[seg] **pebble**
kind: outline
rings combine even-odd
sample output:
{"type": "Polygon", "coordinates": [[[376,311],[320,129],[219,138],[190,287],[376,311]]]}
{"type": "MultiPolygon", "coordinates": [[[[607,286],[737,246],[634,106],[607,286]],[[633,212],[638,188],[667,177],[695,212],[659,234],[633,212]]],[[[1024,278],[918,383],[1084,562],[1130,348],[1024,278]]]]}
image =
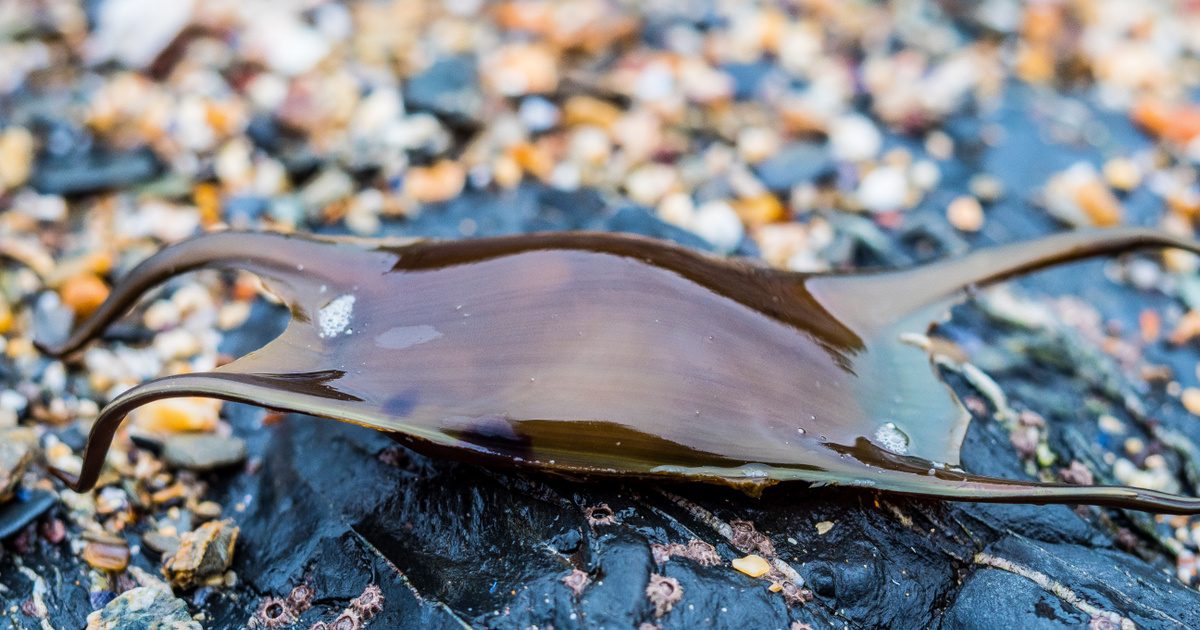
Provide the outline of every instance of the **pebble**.
{"type": "Polygon", "coordinates": [[[31,174],[34,156],[35,142],[33,135],[26,128],[13,126],[6,129],[0,134],[0,190],[17,188],[25,183],[31,174]]]}
{"type": "Polygon", "coordinates": [[[680,192],[667,194],[657,207],[657,214],[659,218],[673,225],[687,229],[695,221],[695,205],[690,195],[680,192]]]}
{"type": "Polygon", "coordinates": [[[904,170],[899,167],[891,166],[885,166],[874,169],[867,174],[860,183],[856,193],[858,203],[866,210],[873,213],[879,213],[897,210],[903,208],[909,193],[907,180],[904,170]]]}
{"type": "Polygon", "coordinates": [[[744,237],[744,228],[738,216],[730,204],[724,201],[717,200],[705,203],[696,212],[695,219],[691,228],[693,232],[713,245],[719,252],[730,252],[737,248],[744,237]]]}
{"type": "Polygon", "coordinates": [[[486,85],[502,95],[511,97],[529,94],[544,94],[552,92],[556,89],[559,79],[557,63],[558,57],[549,46],[539,43],[513,43],[502,46],[493,52],[482,62],[482,76],[486,85]]]}
{"type": "Polygon", "coordinates": [[[82,555],[85,562],[94,569],[105,571],[118,572],[124,571],[129,564],[130,552],[128,545],[120,538],[109,541],[90,540],[85,544],[82,555]]]}
{"type": "Polygon", "coordinates": [[[758,226],[781,221],[787,218],[787,212],[783,205],[775,195],[769,193],[766,193],[736,200],[731,203],[738,216],[747,226],[758,226]]]}
{"type": "Polygon", "coordinates": [[[779,133],[770,128],[756,126],[744,128],[738,132],[736,143],[738,154],[741,159],[750,164],[756,164],[770,157],[780,150],[781,140],[779,133]]]}
{"type": "Polygon", "coordinates": [[[829,146],[823,143],[807,142],[797,142],[787,145],[755,166],[755,173],[766,187],[775,192],[790,191],[793,187],[822,178],[833,172],[833,161],[829,146]]]}
{"type": "Polygon", "coordinates": [[[1047,182],[1043,190],[1043,205],[1050,214],[1057,219],[1074,227],[1110,227],[1121,224],[1123,209],[1120,203],[1093,167],[1089,164],[1082,162],[1052,176],[1047,182]]]}
{"type": "Polygon", "coordinates": [[[331,45],[320,32],[310,26],[298,15],[282,5],[267,4],[260,7],[261,11],[248,20],[249,26],[239,39],[239,44],[248,55],[262,60],[272,70],[284,76],[295,76],[309,71],[331,52],[331,45]]]}
{"type": "Polygon", "coordinates": [[[834,525],[831,521],[823,521],[816,523],[815,527],[818,535],[823,535],[832,529],[834,525]]]}
{"type": "Polygon", "coordinates": [[[202,397],[181,397],[163,399],[150,402],[136,409],[130,414],[136,426],[148,432],[162,434],[185,432],[209,432],[215,429],[219,420],[219,414],[222,404],[220,400],[202,397]]]}
{"type": "Polygon", "coordinates": [[[176,597],[169,590],[160,586],[139,586],[123,593],[110,601],[100,610],[95,611],[88,615],[86,630],[132,630],[136,628],[152,628],[164,630],[202,630],[201,624],[191,617],[186,601],[176,597]]]}
{"type": "Polygon", "coordinates": [[[1141,170],[1137,163],[1128,158],[1113,158],[1105,163],[1103,167],[1103,174],[1106,181],[1112,188],[1127,192],[1136,188],[1141,184],[1142,176],[1141,170]]]}
{"type": "Polygon", "coordinates": [[[626,192],[631,200],[644,206],[655,206],[666,195],[679,185],[678,178],[676,170],[668,165],[655,163],[649,163],[638,167],[629,174],[625,181],[626,192]]]}
{"type": "Polygon", "coordinates": [[[622,115],[622,110],[612,103],[589,95],[576,95],[569,98],[564,105],[563,112],[564,123],[569,126],[577,126],[584,125],[597,127],[604,130],[610,129],[622,115]]]}
{"type": "Polygon", "coordinates": [[[31,524],[52,508],[59,504],[57,494],[41,489],[35,488],[27,492],[28,496],[23,496],[19,494],[13,499],[0,504],[0,540],[5,540],[23,531],[31,524]]]}
{"type": "Polygon", "coordinates": [[[547,99],[539,96],[532,96],[522,100],[518,110],[518,116],[522,123],[530,130],[536,132],[544,132],[554,127],[560,119],[560,113],[557,107],[547,99]]]}
{"type": "Polygon", "coordinates": [[[1200,416],[1200,388],[1194,387],[1188,387],[1183,390],[1180,398],[1183,405],[1192,415],[1200,416]]]}
{"type": "Polygon", "coordinates": [[[62,303],[73,311],[77,320],[81,320],[91,314],[102,304],[109,295],[110,289],[100,278],[93,274],[85,273],[68,278],[59,289],[62,303]]]}
{"type": "Polygon", "coordinates": [[[163,573],[173,586],[180,588],[188,588],[214,581],[220,581],[231,563],[239,531],[231,519],[204,523],[195,530],[180,536],[180,546],[174,555],[164,559],[163,573]]]}
{"type": "Polygon", "coordinates": [[[238,464],[245,460],[247,453],[245,442],[239,438],[209,434],[174,434],[165,439],[162,452],[162,459],[172,467],[198,471],[206,471],[238,464]]]}
{"type": "Polygon", "coordinates": [[[147,2],[143,0],[106,0],[98,4],[96,27],[89,35],[85,52],[87,59],[93,63],[115,60],[130,68],[143,68],[149,66],[191,20],[196,0],[181,0],[170,2],[147,2]]]}
{"type": "Polygon", "coordinates": [[[413,111],[428,112],[441,117],[451,124],[458,126],[479,124],[483,122],[484,99],[480,89],[474,60],[470,56],[460,55],[440,59],[421,72],[409,78],[404,87],[404,103],[413,111]]]}
{"type": "Polygon", "coordinates": [[[771,566],[769,562],[760,556],[751,554],[744,557],[738,558],[731,561],[733,568],[753,578],[757,578],[767,574],[771,571],[771,566]]]}
{"type": "Polygon", "coordinates": [[[174,534],[170,534],[159,531],[151,531],[146,533],[142,537],[142,543],[147,547],[165,556],[172,556],[178,551],[180,544],[180,540],[178,536],[174,534]]]}
{"type": "Polygon", "coordinates": [[[13,496],[19,483],[26,470],[35,457],[38,451],[38,439],[32,429],[22,427],[0,430],[0,504],[9,501],[13,496]]]}
{"type": "Polygon", "coordinates": [[[972,195],[984,203],[993,203],[999,200],[1003,196],[1004,192],[1003,184],[1000,179],[992,175],[984,173],[980,173],[972,176],[968,183],[968,189],[972,195]]]}
{"type": "Polygon", "coordinates": [[[66,196],[73,196],[119,188],[131,187],[154,178],[160,173],[162,166],[155,154],[148,149],[137,149],[126,151],[94,151],[83,155],[43,158],[36,163],[30,183],[38,193],[66,196]]]}
{"type": "Polygon", "coordinates": [[[862,162],[875,157],[882,148],[883,138],[881,133],[873,122],[867,117],[857,114],[850,114],[838,118],[830,125],[829,136],[831,154],[838,160],[846,162],[862,162]]]}
{"type": "Polygon", "coordinates": [[[978,232],[983,226],[985,217],[982,206],[974,196],[960,196],[953,200],[948,206],[946,211],[948,222],[958,230],[966,232],[978,232]]]}
{"type": "Polygon", "coordinates": [[[436,203],[450,200],[459,195],[466,183],[466,172],[459,163],[448,160],[444,160],[427,167],[415,167],[410,169],[404,180],[404,192],[417,201],[423,203],[436,203]]]}

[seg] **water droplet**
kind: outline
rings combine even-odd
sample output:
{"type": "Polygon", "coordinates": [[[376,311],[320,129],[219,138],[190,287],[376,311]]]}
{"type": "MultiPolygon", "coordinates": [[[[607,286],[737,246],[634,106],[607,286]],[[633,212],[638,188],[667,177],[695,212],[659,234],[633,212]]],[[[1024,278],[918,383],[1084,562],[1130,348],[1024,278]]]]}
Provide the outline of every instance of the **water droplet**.
{"type": "Polygon", "coordinates": [[[877,443],[883,448],[889,451],[900,455],[904,455],[908,453],[909,441],[909,437],[893,423],[888,422],[878,428],[874,436],[877,443]]]}

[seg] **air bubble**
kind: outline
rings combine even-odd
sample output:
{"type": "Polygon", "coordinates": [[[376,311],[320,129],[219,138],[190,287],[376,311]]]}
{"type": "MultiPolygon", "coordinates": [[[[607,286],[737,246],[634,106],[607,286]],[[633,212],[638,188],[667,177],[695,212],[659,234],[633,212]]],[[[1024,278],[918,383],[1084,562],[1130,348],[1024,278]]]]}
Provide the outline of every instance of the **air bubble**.
{"type": "Polygon", "coordinates": [[[909,441],[909,437],[893,423],[889,422],[879,427],[875,434],[875,440],[881,447],[896,454],[903,455],[908,454],[909,441]]]}

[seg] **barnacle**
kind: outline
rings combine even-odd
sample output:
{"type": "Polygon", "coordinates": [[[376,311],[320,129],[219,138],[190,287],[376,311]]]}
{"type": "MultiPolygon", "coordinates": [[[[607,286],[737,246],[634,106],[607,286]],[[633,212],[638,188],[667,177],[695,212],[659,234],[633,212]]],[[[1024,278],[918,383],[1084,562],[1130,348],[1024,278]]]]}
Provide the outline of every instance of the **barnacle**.
{"type": "Polygon", "coordinates": [[[584,515],[590,526],[594,527],[605,525],[612,525],[616,523],[616,519],[614,511],[605,503],[600,503],[596,505],[584,508],[584,515]]]}
{"type": "Polygon", "coordinates": [[[268,628],[278,628],[293,624],[296,620],[286,600],[275,597],[267,597],[261,603],[253,619],[257,627],[268,628]]]}
{"type": "Polygon", "coordinates": [[[655,608],[655,617],[662,617],[671,610],[673,606],[683,598],[683,589],[676,578],[655,574],[651,574],[649,582],[645,590],[645,594],[655,608]]]}
{"type": "Polygon", "coordinates": [[[287,602],[293,612],[298,615],[311,608],[312,602],[316,592],[307,583],[301,583],[292,589],[287,599],[287,602]]]}
{"type": "Polygon", "coordinates": [[[350,604],[352,610],[356,612],[363,618],[370,618],[382,610],[384,602],[384,598],[381,590],[376,584],[369,584],[360,595],[352,600],[350,604]]]}
{"type": "Polygon", "coordinates": [[[330,630],[360,630],[363,624],[363,620],[361,615],[353,609],[346,609],[328,626],[330,630]]]}
{"type": "Polygon", "coordinates": [[[569,588],[576,597],[579,597],[591,580],[587,573],[578,569],[572,569],[572,571],[562,578],[561,582],[569,588]]]}
{"type": "MultiPolygon", "coordinates": [[[[132,306],[141,294],[175,274],[208,266],[253,271],[291,310],[293,318],[285,332],[264,347],[209,372],[172,375],[134,387],[109,402],[92,427],[79,476],[57,472],[76,491],[93,488],[116,430],[126,413],[157,398],[208,396],[346,421],[388,432],[402,444],[425,452],[562,473],[674,478],[723,483],[755,493],[783,481],[860,486],[910,495],[959,500],[1108,505],[1163,512],[1200,513],[1200,499],[1133,487],[1035,483],[974,475],[960,468],[960,450],[971,416],[939,375],[935,343],[916,343],[968,290],[1070,261],[1152,247],[1200,251],[1200,243],[1152,230],[1124,228],[1073,232],[987,249],[917,267],[858,273],[799,274],[716,258],[646,238],[592,233],[545,234],[450,242],[350,242],[261,233],[215,232],[168,247],[137,266],[63,344],[39,346],[54,356],[77,351],[132,306]]],[[[769,542],[743,533],[738,546],[770,555],[769,542]]],[[[608,524],[611,517],[592,511],[590,524],[608,524]]]]}

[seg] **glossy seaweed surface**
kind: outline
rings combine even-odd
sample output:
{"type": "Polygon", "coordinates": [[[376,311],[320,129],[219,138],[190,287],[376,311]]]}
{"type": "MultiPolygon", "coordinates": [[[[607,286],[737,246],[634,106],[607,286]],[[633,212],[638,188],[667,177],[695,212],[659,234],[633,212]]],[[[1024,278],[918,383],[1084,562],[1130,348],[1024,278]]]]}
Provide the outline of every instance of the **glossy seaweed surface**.
{"type": "Polygon", "coordinates": [[[970,417],[940,376],[919,337],[971,288],[1060,263],[1147,247],[1176,247],[1200,252],[1200,245],[1147,229],[1069,232],[912,268],[872,273],[805,275],[719,259],[653,240],[608,234],[564,233],[446,242],[334,241],[266,233],[213,232],[167,248],[135,268],[106,301],[63,345],[41,347],[55,356],[75,352],[131,307],[143,292],[175,274],[209,266],[254,271],[293,311],[287,330],[266,346],[208,373],[169,376],[134,387],[107,404],[90,433],[80,476],[58,472],[76,491],[93,488],[115,431],[128,411],[151,400],[177,396],[209,396],[346,421],[385,431],[414,448],[477,461],[573,473],[682,478],[725,483],[752,491],[790,480],[870,487],[913,495],[962,500],[1103,504],[1166,512],[1200,512],[1200,499],[1126,487],[1031,483],[974,475],[959,469],[959,451],[970,417]]]}

